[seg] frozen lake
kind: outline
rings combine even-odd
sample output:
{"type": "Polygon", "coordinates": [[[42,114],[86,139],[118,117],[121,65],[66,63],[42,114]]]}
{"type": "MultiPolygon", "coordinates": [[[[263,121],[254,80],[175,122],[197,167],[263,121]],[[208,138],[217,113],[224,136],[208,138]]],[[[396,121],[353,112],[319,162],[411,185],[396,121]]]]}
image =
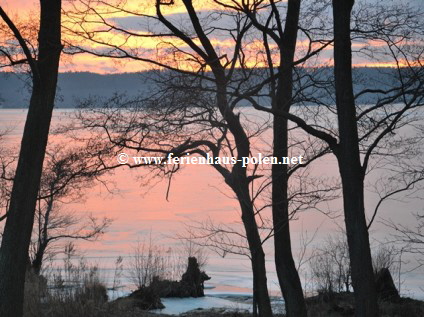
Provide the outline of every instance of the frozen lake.
{"type": "MultiPolygon", "coordinates": [[[[120,192],[116,195],[111,195],[100,185],[88,189],[86,201],[65,206],[79,216],[90,213],[97,217],[107,216],[115,220],[101,239],[95,242],[78,242],[77,246],[88,262],[100,266],[101,276],[110,287],[113,282],[115,261],[118,256],[123,256],[124,271],[121,278],[121,290],[112,296],[116,297],[135,288],[129,277],[128,266],[136,242],[147,238],[151,232],[156,243],[172,250],[178,248],[179,242],[174,237],[183,231],[186,224],[211,218],[217,223],[232,224],[238,222],[240,218],[238,202],[228,194],[228,190],[222,178],[210,166],[192,165],[183,168],[173,181],[168,201],[166,199],[167,181],[160,182],[153,187],[142,187],[139,178],[144,176],[141,170],[118,169],[108,178],[120,192]]],[[[224,257],[210,252],[205,269],[211,279],[207,284],[206,294],[212,295],[203,299],[190,300],[190,307],[225,307],[235,303],[215,296],[238,294],[252,294],[252,277],[248,258],[229,254],[224,257]]],[[[315,240],[311,243],[310,248],[318,247],[328,234],[337,230],[341,217],[333,219],[316,211],[304,211],[291,224],[294,255],[299,256],[301,243],[301,232],[307,232],[310,236],[317,230],[315,240]]],[[[406,274],[414,265],[413,257],[405,256],[401,274],[402,286],[401,293],[406,296],[424,299],[424,273],[422,268],[406,274]]],[[[422,202],[418,198],[405,203],[394,201],[386,204],[378,216],[400,222],[405,225],[415,224],[410,211],[423,211],[422,202]]],[[[10,110],[0,109],[0,129],[13,128],[7,139],[9,144],[19,140],[26,114],[25,110],[10,110]]],[[[337,176],[336,162],[332,156],[327,156],[314,164],[313,173],[318,176],[337,176]]],[[[268,284],[272,293],[278,296],[278,283],[276,278],[271,243],[264,245],[267,252],[268,284]]],[[[371,240],[374,245],[388,237],[389,230],[377,220],[370,231],[371,240]]],[[[175,299],[166,299],[163,304],[174,308],[173,314],[189,304],[187,300],[175,299]]],[[[308,266],[306,263],[300,270],[306,292],[312,291],[312,282],[308,273],[308,266]]],[[[366,192],[366,207],[369,212],[378,200],[374,194],[366,192]]],[[[53,120],[53,125],[67,121],[57,110],[53,120]]],[[[331,208],[340,212],[341,200],[331,202],[331,208]]],[[[248,308],[249,304],[240,303],[242,309],[248,308]]],[[[60,266],[63,260],[59,259],[55,263],[60,266]]],[[[366,180],[372,183],[373,179],[366,180]]]]}

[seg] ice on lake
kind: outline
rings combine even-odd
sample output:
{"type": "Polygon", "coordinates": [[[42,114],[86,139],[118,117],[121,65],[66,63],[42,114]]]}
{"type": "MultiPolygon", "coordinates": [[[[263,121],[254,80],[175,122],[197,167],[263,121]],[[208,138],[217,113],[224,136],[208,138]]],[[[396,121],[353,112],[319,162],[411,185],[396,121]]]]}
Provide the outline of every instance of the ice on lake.
{"type": "Polygon", "coordinates": [[[199,309],[223,308],[227,308],[230,310],[236,310],[251,311],[252,307],[251,303],[241,303],[226,299],[210,296],[204,296],[206,297],[194,298],[165,298],[161,299],[165,307],[164,309],[153,310],[150,312],[159,313],[173,315],[178,315],[192,310],[199,309]]]}

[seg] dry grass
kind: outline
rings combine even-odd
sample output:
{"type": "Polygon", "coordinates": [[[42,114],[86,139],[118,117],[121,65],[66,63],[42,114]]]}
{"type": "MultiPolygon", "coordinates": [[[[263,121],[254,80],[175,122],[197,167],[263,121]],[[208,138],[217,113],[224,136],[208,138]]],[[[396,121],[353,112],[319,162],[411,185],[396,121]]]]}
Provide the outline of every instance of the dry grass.
{"type": "MultiPolygon", "coordinates": [[[[326,297],[322,295],[307,299],[308,310],[309,312],[308,317],[331,317],[354,316],[354,300],[353,293],[341,293],[339,294],[333,294],[332,297],[326,297]]],[[[403,298],[397,302],[379,302],[380,311],[381,317],[420,317],[424,316],[424,302],[407,298],[403,298]]]]}
{"type": "MultiPolygon", "coordinates": [[[[73,287],[68,287],[62,278],[57,278],[56,288],[48,289],[46,279],[31,273],[27,274],[25,289],[25,317],[148,317],[163,317],[168,316],[149,313],[138,308],[130,298],[122,299],[111,302],[107,302],[106,288],[99,278],[97,268],[84,266],[80,267],[73,266],[69,272],[64,272],[63,276],[72,276],[71,280],[75,283],[73,287]]],[[[352,293],[334,293],[330,296],[323,294],[306,300],[310,317],[330,317],[353,316],[354,300],[352,293]]],[[[424,317],[424,302],[410,299],[404,298],[395,303],[380,302],[381,317],[424,317]]],[[[180,315],[188,317],[212,317],[216,316],[231,317],[251,317],[251,314],[235,312],[227,312],[223,309],[213,309],[209,310],[199,310],[180,315]]]]}

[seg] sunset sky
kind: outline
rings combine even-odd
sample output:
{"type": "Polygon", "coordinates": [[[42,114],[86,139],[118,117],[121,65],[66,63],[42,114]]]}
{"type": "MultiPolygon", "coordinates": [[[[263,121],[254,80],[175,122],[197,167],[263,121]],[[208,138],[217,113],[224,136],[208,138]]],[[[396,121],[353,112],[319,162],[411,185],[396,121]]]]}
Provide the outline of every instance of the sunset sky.
{"type": "MultiPolygon", "coordinates": [[[[106,27],[98,24],[99,18],[90,14],[90,21],[94,22],[83,25],[90,30],[103,30],[101,34],[95,34],[93,38],[97,41],[105,42],[113,45],[117,45],[133,52],[139,57],[156,59],[158,55],[164,63],[169,63],[169,51],[173,45],[186,52],[191,52],[183,42],[171,37],[157,38],[133,36],[128,37],[118,32],[108,32],[106,27]]],[[[96,10],[102,13],[107,22],[130,31],[137,35],[143,34],[148,35],[153,32],[168,31],[162,26],[156,25],[146,18],[134,15],[133,13],[155,15],[154,1],[140,0],[129,0],[125,6],[126,12],[119,11],[97,5],[96,10]]],[[[71,71],[86,71],[98,73],[113,73],[142,71],[152,68],[150,64],[144,62],[125,59],[114,60],[109,58],[96,57],[85,53],[72,56],[63,55],[60,70],[64,72],[71,71]]],[[[1,0],[1,5],[10,16],[15,20],[18,27],[21,25],[25,26],[36,22],[38,6],[38,0],[1,0]]],[[[212,43],[222,56],[226,54],[231,58],[235,41],[227,33],[214,31],[210,36],[212,43]]],[[[245,50],[250,54],[246,65],[253,66],[265,66],[263,54],[257,54],[262,50],[263,44],[260,38],[253,39],[253,34],[249,41],[245,43],[245,50]]],[[[173,6],[164,6],[163,14],[175,24],[183,24],[186,18],[185,9],[180,0],[176,0],[173,6]]],[[[355,54],[353,61],[354,66],[394,66],[393,60],[381,56],[377,59],[372,60],[364,54],[355,54]]],[[[93,51],[105,50],[105,46],[88,41],[84,41],[71,35],[64,29],[64,41],[81,46],[86,49],[93,51]]],[[[195,0],[194,5],[201,19],[217,11],[217,5],[210,0],[195,0]]],[[[320,55],[318,59],[314,59],[308,66],[327,65],[332,65],[332,47],[328,46],[320,55]]],[[[375,41],[353,41],[354,52],[369,47],[378,48],[383,43],[375,41]]],[[[209,22],[210,25],[219,26],[230,26],[232,22],[231,18],[224,16],[215,21],[209,22]]],[[[299,33],[298,50],[298,56],[302,57],[302,52],[307,48],[308,40],[299,33]]],[[[76,5],[79,9],[84,8],[80,1],[64,1],[64,10],[68,12],[76,5]]],[[[419,5],[422,0],[409,0],[410,5],[419,5]]],[[[374,0],[365,0],[364,3],[375,3],[374,0]]],[[[390,1],[390,4],[400,3],[400,1],[390,1]]],[[[80,28],[74,25],[70,27],[75,30],[80,28]]],[[[270,42],[271,48],[276,48],[275,44],[270,42]]],[[[190,64],[179,67],[190,68],[190,64]]],[[[106,2],[116,4],[116,0],[106,2]]],[[[274,54],[274,59],[278,59],[278,55],[274,54]]],[[[69,18],[64,18],[63,21],[69,21],[69,18]]]]}
{"type": "MultiPolygon", "coordinates": [[[[357,315],[371,307],[370,316],[378,313],[375,281],[383,274],[394,278],[403,295],[424,299],[423,212],[424,120],[424,19],[423,0],[356,0],[351,21],[345,9],[334,6],[335,40],[333,34],[332,0],[302,0],[299,23],[296,17],[289,31],[283,34],[288,0],[274,0],[279,8],[267,6],[271,0],[161,0],[158,11],[153,0],[0,0],[0,169],[0,223],[1,233],[0,294],[12,294],[0,300],[0,315],[19,315],[3,313],[10,303],[22,303],[27,273],[45,274],[46,285],[61,286],[41,295],[52,302],[45,302],[36,293],[34,304],[43,301],[42,310],[68,305],[67,297],[78,293],[81,284],[87,294],[87,278],[120,296],[133,291],[130,279],[142,271],[151,271],[151,277],[135,283],[141,294],[171,275],[165,274],[192,259],[206,257],[209,262],[202,267],[213,279],[206,294],[237,299],[259,307],[259,316],[272,316],[271,302],[292,316],[292,307],[305,305],[304,297],[323,291],[354,294],[357,315]],[[255,11],[231,9],[227,6],[259,1],[263,6],[255,11]],[[61,288],[67,292],[59,306],[55,298],[61,288]],[[296,51],[290,38],[297,29],[296,51]],[[74,272],[85,279],[80,283],[68,272],[74,272]],[[40,1],[43,5],[41,28],[39,33],[40,1]],[[73,255],[69,242],[74,240],[77,252],[73,255]],[[4,16],[4,9],[22,36],[4,16]],[[349,22],[352,44],[349,50],[349,22]]],[[[106,303],[102,295],[102,313],[120,301],[106,303]]],[[[192,272],[189,265],[180,285],[184,286],[192,272]]],[[[196,291],[205,286],[195,281],[196,291]]]]}

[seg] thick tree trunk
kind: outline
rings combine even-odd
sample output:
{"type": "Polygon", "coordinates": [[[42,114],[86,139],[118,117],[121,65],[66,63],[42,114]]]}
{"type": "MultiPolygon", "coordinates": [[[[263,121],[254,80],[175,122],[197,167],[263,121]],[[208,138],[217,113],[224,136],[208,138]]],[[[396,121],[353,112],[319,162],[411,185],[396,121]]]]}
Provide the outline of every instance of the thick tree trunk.
{"type": "Polygon", "coordinates": [[[41,5],[39,39],[39,55],[36,64],[39,74],[33,74],[33,90],[22,140],[20,154],[13,186],[7,220],[5,225],[0,252],[0,316],[15,317],[23,316],[23,301],[25,274],[28,257],[28,251],[33,224],[35,208],[45,152],[56,91],[58,68],[61,49],[61,0],[40,0],[41,5]]]}
{"type": "Polygon", "coordinates": [[[353,94],[352,75],[352,61],[350,31],[350,15],[354,0],[333,0],[334,38],[334,53],[336,92],[336,101],[338,118],[340,143],[336,151],[343,187],[344,210],[347,236],[352,274],[352,282],[354,290],[356,306],[355,311],[356,317],[378,316],[378,309],[376,291],[373,272],[368,232],[366,224],[364,202],[364,172],[361,165],[358,138],[355,103],[353,94]]]}
{"type": "MultiPolygon", "coordinates": [[[[287,165],[281,164],[272,166],[272,208],[274,231],[275,261],[277,274],[280,286],[285,302],[287,316],[292,317],[300,317],[307,316],[307,311],[301,284],[299,276],[295,265],[291,248],[290,228],[289,223],[288,190],[288,181],[289,179],[287,165]]],[[[281,45],[280,75],[277,88],[276,99],[273,104],[273,109],[289,112],[292,101],[293,79],[293,64],[296,45],[298,24],[300,8],[300,0],[290,0],[288,4],[288,8],[284,34],[281,45]]],[[[274,140],[273,152],[273,156],[279,158],[288,156],[288,122],[286,118],[279,116],[274,116],[273,133],[274,140]]]]}

